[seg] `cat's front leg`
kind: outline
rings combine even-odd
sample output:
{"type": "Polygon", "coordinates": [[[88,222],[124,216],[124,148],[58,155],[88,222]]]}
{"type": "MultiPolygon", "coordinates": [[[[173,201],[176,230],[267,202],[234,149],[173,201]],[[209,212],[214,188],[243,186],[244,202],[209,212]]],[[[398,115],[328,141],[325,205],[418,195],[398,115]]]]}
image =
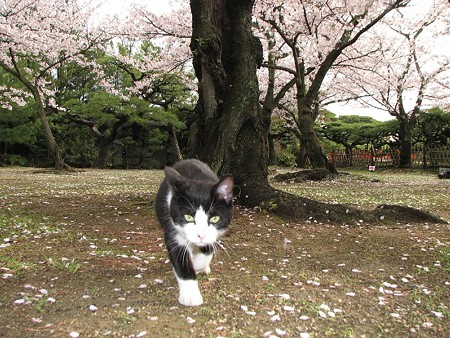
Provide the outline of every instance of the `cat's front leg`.
{"type": "Polygon", "coordinates": [[[179,278],[181,277],[176,276],[178,281],[179,289],[179,303],[185,306],[198,306],[203,304],[203,298],[200,292],[197,280],[186,280],[179,278]]]}
{"type": "Polygon", "coordinates": [[[189,248],[178,244],[180,242],[166,241],[171,262],[176,276],[179,288],[179,303],[186,306],[197,306],[203,304],[203,298],[200,292],[196,272],[193,266],[192,259],[192,254],[189,248]]]}

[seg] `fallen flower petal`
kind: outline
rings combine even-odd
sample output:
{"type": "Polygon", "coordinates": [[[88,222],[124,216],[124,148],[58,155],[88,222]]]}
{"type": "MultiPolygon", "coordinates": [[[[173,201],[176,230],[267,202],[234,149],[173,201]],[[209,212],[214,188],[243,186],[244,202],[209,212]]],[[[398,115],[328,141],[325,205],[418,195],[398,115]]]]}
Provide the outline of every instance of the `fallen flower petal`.
{"type": "Polygon", "coordinates": [[[276,328],[275,330],[278,335],[282,336],[286,335],[286,331],[281,329],[276,328]]]}
{"type": "Polygon", "coordinates": [[[276,321],[280,321],[281,319],[279,315],[276,315],[272,316],[270,320],[274,322],[276,321]]]}

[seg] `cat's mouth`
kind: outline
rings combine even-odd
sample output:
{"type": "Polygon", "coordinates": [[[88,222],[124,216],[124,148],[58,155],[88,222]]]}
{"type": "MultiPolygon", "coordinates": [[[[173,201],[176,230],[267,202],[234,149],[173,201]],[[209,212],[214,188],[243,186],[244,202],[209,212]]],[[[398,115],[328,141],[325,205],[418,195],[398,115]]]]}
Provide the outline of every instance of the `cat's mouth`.
{"type": "Polygon", "coordinates": [[[199,247],[204,247],[209,246],[214,244],[214,242],[206,241],[205,241],[197,240],[199,241],[191,242],[195,245],[199,247]]]}

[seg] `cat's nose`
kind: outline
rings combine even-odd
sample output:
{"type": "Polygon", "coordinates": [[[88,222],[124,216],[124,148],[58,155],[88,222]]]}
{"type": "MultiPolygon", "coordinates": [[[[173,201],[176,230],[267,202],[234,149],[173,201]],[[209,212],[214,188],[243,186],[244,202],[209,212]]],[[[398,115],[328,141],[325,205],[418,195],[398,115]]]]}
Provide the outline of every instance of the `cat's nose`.
{"type": "Polygon", "coordinates": [[[203,241],[206,236],[204,235],[198,234],[198,239],[199,237],[200,241],[203,241]]]}

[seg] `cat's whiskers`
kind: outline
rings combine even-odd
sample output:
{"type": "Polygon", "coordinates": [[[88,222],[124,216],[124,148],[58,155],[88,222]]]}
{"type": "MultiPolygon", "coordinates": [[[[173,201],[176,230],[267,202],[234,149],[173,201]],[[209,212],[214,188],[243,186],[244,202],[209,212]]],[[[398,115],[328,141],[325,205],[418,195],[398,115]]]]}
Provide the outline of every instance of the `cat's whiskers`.
{"type": "Polygon", "coordinates": [[[217,201],[216,196],[214,196],[212,200],[210,205],[210,209],[208,210],[213,210],[215,208],[217,201]]]}
{"type": "Polygon", "coordinates": [[[177,250],[177,258],[179,258],[181,262],[185,263],[185,264],[189,265],[190,259],[191,259],[189,249],[187,245],[183,245],[179,243],[175,240],[171,240],[170,244],[175,243],[175,244],[171,249],[169,252],[171,253],[176,250],[177,250]]]}
{"type": "Polygon", "coordinates": [[[212,246],[213,246],[214,253],[216,254],[222,250],[219,249],[221,249],[229,256],[228,250],[227,249],[224,244],[221,240],[216,240],[218,241],[214,242],[212,246]]]}

